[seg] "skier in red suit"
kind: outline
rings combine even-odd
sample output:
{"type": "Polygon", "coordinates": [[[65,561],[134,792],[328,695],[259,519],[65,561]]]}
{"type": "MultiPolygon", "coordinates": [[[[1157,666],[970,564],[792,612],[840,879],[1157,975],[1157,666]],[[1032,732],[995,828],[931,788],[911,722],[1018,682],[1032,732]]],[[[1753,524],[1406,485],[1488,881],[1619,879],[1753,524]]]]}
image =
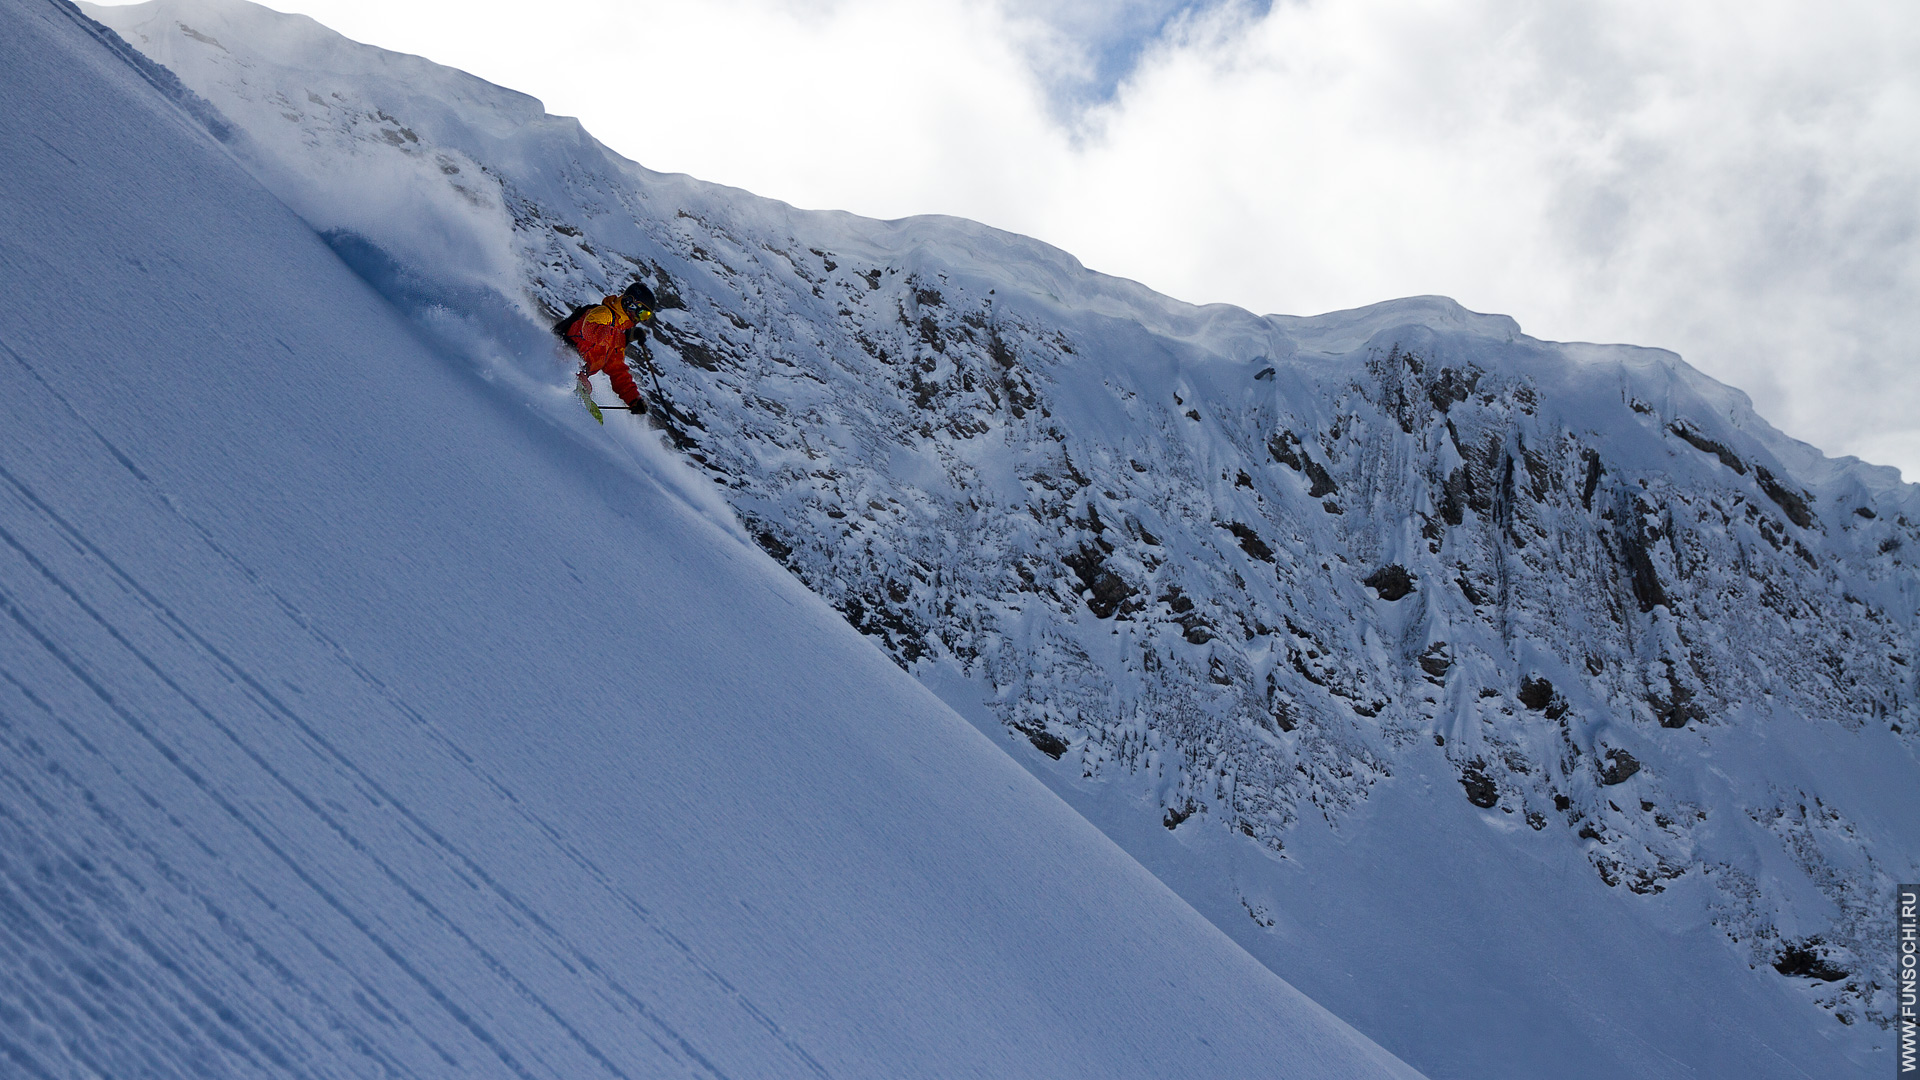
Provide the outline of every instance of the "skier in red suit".
{"type": "Polygon", "coordinates": [[[606,296],[601,303],[579,309],[562,324],[561,334],[581,356],[584,365],[577,375],[587,400],[591,395],[590,377],[597,372],[606,372],[617,396],[636,414],[646,413],[647,405],[636,385],[625,358],[630,333],[653,318],[654,296],[643,283],[636,281],[619,296],[606,296]]]}

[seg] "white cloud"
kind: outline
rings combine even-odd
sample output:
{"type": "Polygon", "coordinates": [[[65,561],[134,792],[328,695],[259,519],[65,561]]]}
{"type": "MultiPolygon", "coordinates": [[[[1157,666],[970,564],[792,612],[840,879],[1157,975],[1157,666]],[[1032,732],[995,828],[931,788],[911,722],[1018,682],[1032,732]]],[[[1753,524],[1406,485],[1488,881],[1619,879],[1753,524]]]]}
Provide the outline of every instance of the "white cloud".
{"type": "Polygon", "coordinates": [[[803,204],[889,217],[924,212],[956,213],[1051,241],[1090,264],[1184,298],[1301,314],[1427,291],[1514,316],[1536,336],[1660,344],[1752,394],[1764,415],[1820,447],[1920,470],[1920,137],[1920,6],[1908,0],[1710,0],[1682,5],[1633,0],[1546,4],[1516,0],[1347,0],[1254,6],[1237,0],[1043,0],[718,0],[689,4],[564,0],[543,4],[282,0],[357,39],[426,55],[537,95],[634,159],[803,204]]]}
{"type": "Polygon", "coordinates": [[[1109,109],[1107,137],[1085,154],[1082,183],[1129,177],[1098,202],[1107,214],[1131,201],[1164,208],[1168,227],[1126,251],[1096,229],[1056,237],[1101,268],[1116,269],[1191,298],[1221,298],[1264,310],[1313,311],[1411,292],[1445,292],[1478,309],[1512,313],[1537,335],[1673,346],[1710,373],[1749,390],[1772,420],[1826,448],[1920,470],[1920,372],[1914,371],[1920,308],[1920,11],[1909,5],[1693,5],[1678,19],[1667,4],[1349,3],[1286,6],[1225,32],[1198,32],[1151,55],[1109,109]]]}

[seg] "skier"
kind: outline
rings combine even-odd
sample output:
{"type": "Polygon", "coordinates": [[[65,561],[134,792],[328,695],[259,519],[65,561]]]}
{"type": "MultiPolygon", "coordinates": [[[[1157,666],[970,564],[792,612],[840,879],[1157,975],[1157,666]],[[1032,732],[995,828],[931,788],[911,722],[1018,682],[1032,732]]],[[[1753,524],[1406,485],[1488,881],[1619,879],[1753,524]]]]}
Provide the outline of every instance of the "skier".
{"type": "Polygon", "coordinates": [[[592,403],[591,374],[606,372],[614,391],[633,414],[645,414],[648,405],[638,390],[624,357],[631,335],[653,318],[654,296],[645,284],[636,280],[617,296],[606,296],[600,304],[581,306],[555,327],[556,332],[571,344],[583,360],[576,391],[598,420],[600,410],[592,403]]]}

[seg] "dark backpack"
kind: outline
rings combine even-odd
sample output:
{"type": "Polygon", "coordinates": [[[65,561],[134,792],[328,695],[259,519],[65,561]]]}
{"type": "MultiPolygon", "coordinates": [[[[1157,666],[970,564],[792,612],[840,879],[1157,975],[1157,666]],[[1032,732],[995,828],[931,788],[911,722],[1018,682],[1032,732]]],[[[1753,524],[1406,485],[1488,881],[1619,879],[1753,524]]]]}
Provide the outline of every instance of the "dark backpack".
{"type": "Polygon", "coordinates": [[[569,313],[553,325],[552,330],[555,335],[565,340],[571,340],[570,333],[577,321],[596,304],[583,304],[577,306],[569,313]]]}

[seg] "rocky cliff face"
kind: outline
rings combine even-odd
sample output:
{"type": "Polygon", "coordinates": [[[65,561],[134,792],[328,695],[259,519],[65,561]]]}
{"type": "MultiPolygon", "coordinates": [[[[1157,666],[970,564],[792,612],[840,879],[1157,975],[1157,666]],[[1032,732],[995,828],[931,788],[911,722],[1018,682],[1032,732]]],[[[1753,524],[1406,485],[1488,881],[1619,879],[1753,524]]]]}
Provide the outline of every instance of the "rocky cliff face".
{"type": "Polygon", "coordinates": [[[716,476],[765,548],[910,668],[949,662],[977,681],[1001,723],[1084,775],[1152,790],[1166,827],[1221,827],[1284,854],[1288,831],[1306,814],[1337,823],[1409,754],[1442,750],[1470,803],[1564,835],[1608,886],[1653,895],[1687,874],[1715,882],[1718,925],[1751,960],[1830,983],[1821,1000],[1842,1016],[1887,1019],[1871,966],[1894,879],[1846,818],[1816,792],[1781,786],[1758,805],[1712,805],[1695,774],[1719,734],[1791,714],[1831,725],[1835,739],[1871,726],[1914,746],[1916,577],[1905,552],[1919,539],[1906,490],[1874,490],[1870,470],[1789,466],[1792,448],[1670,355],[1545,345],[1440,301],[1397,302],[1351,315],[1237,328],[1248,343],[1127,326],[1126,314],[1085,320],[914,254],[866,266],[815,237],[749,250],[712,223],[683,218],[683,258],[716,285],[756,266],[758,289],[700,290],[655,352],[689,452],[716,476]],[[1813,933],[1787,934],[1757,868],[1703,852],[1695,837],[1713,814],[1740,814],[1773,838],[1837,913],[1813,933]]]}
{"type": "Polygon", "coordinates": [[[1920,872],[1902,793],[1919,750],[1920,492],[1891,470],[1827,459],[1756,418],[1744,397],[1657,350],[1537,342],[1509,320],[1423,297],[1306,319],[1187,305],[1094,273],[1047,246],[948,218],[884,223],[791,208],[632,166],[525,99],[405,57],[319,75],[285,58],[346,46],[277,29],[281,60],[236,55],[189,12],[121,26],[246,130],[236,146],[376,284],[505,376],[559,387],[567,367],[528,327],[641,274],[666,306],[640,377],[672,439],[718,483],[759,544],[909,670],[962,678],[1033,763],[1129,790],[1167,830],[1219,830],[1280,860],[1306,821],[1339,829],[1384,782],[1437,756],[1459,784],[1433,797],[1468,802],[1501,828],[1553,837],[1630,905],[1690,882],[1702,917],[1761,978],[1791,978],[1841,1022],[1886,1025],[1892,1001],[1874,960],[1890,939],[1891,886],[1920,872]],[[385,217],[322,183],[357,159],[385,205],[427,209],[385,217]],[[457,267],[424,264],[421,215],[485,255],[457,267]]]}

